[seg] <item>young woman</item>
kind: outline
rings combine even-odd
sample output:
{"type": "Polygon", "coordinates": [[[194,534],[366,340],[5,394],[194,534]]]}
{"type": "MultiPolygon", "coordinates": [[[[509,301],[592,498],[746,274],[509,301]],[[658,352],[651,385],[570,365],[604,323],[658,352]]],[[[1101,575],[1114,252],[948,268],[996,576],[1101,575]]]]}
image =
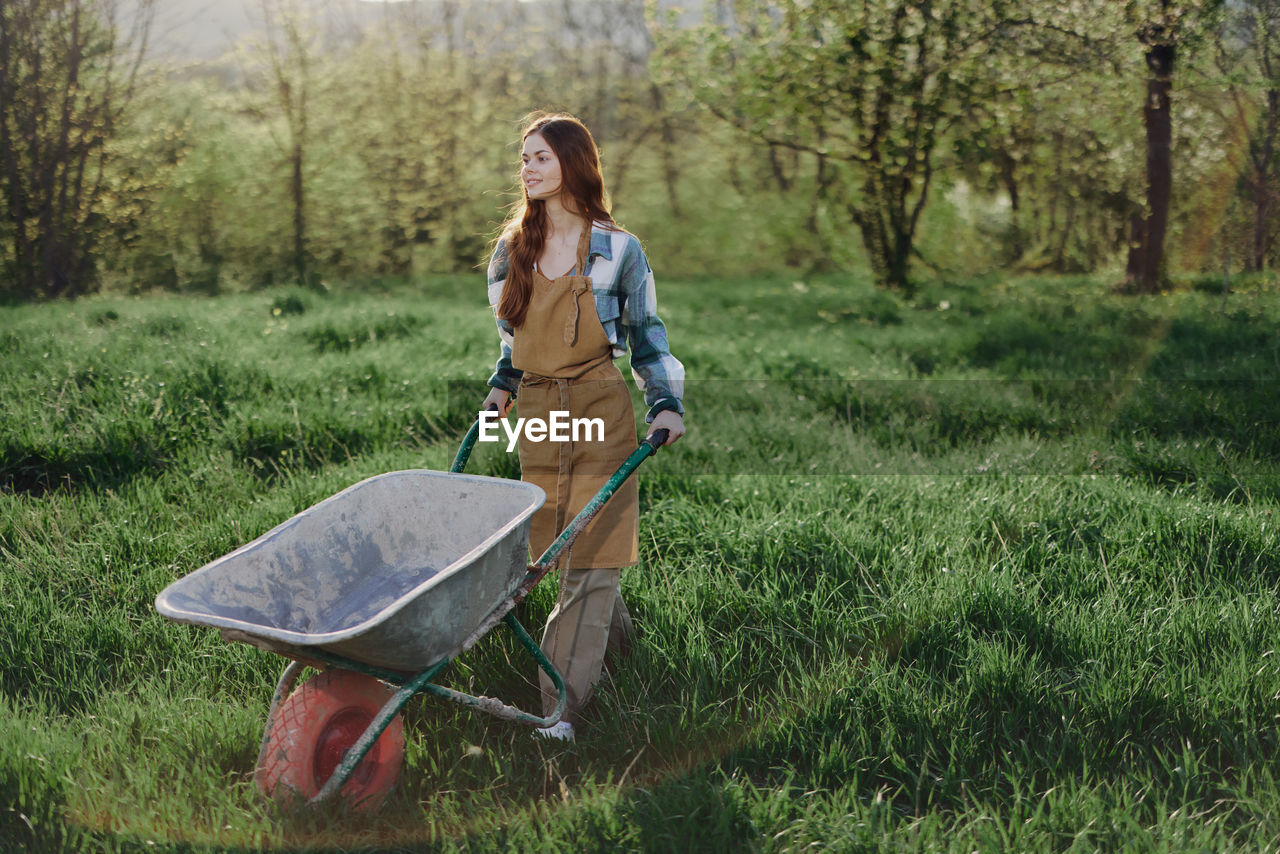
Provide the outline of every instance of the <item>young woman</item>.
{"type": "MultiPolygon", "coordinates": [[[[683,435],[683,366],[669,352],[665,328],[657,316],[653,277],[638,240],[612,222],[605,195],[597,147],[587,128],[573,116],[555,114],[538,116],[523,130],[520,175],[525,195],[499,236],[488,270],[489,301],[496,314],[502,349],[482,410],[496,403],[504,417],[517,398],[521,417],[549,420],[551,411],[566,412],[569,419],[602,419],[605,431],[583,431],[578,442],[533,442],[521,434],[519,452],[523,478],[543,488],[548,499],[532,520],[529,546],[534,555],[542,553],[637,446],[634,414],[626,384],[613,360],[628,351],[636,384],[645,394],[649,432],[667,428],[669,445],[683,435]]],[[[582,708],[602,673],[606,652],[621,655],[633,629],[620,592],[621,569],[638,561],[638,492],[635,478],[628,479],[559,561],[561,592],[546,627],[541,647],[565,679],[569,701],[562,722],[538,732],[552,738],[571,739],[582,708]]],[[[557,697],[549,678],[540,674],[545,715],[552,711],[557,697]]]]}

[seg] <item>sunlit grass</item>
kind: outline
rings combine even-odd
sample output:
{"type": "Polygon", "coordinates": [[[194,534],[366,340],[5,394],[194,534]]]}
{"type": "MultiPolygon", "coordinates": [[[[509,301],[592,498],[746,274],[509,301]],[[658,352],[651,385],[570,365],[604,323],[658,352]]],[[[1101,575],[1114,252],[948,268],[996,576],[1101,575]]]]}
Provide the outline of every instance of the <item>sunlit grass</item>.
{"type": "MultiPolygon", "coordinates": [[[[526,730],[424,698],[407,710],[408,757],[401,785],[379,817],[282,813],[257,798],[250,780],[270,692],[284,660],[160,618],[150,604],[165,585],[356,481],[389,469],[447,467],[480,398],[497,348],[479,283],[461,277],[363,292],[275,290],[204,299],[95,297],[70,304],[4,308],[0,348],[0,847],[75,850],[342,848],[568,850],[793,850],[815,844],[840,850],[1272,849],[1280,845],[1277,745],[1280,455],[1280,300],[1266,287],[1228,297],[1193,291],[1123,300],[1088,278],[932,283],[909,303],[857,281],[835,278],[665,282],[663,315],[690,374],[688,438],[641,469],[642,563],[623,578],[642,635],[628,664],[604,685],[574,745],[536,743],[526,730]]],[[[533,666],[501,628],[446,672],[450,684],[536,706],[533,666]]],[[[519,470],[501,449],[479,448],[468,471],[513,477],[519,470]]],[[[555,595],[546,583],[518,611],[536,636],[555,595]]]]}

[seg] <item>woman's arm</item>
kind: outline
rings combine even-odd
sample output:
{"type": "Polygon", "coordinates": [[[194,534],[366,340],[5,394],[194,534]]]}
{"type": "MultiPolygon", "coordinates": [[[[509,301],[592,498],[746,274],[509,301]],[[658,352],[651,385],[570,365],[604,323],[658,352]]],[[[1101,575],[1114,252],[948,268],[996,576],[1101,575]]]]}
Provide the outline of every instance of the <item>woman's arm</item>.
{"type": "Polygon", "coordinates": [[[497,360],[494,373],[488,380],[488,385],[496,389],[501,389],[513,396],[516,391],[523,373],[512,366],[513,329],[508,322],[497,317],[497,307],[500,300],[509,268],[509,261],[507,247],[505,241],[500,239],[489,263],[487,276],[488,284],[488,299],[494,313],[500,339],[500,354],[497,360]]]}
{"type": "Polygon", "coordinates": [[[670,352],[665,326],[658,315],[654,277],[637,238],[630,237],[621,262],[618,281],[623,325],[625,329],[632,371],[649,407],[645,420],[651,423],[662,412],[672,412],[679,416],[684,413],[683,403],[684,367],[670,352]]]}

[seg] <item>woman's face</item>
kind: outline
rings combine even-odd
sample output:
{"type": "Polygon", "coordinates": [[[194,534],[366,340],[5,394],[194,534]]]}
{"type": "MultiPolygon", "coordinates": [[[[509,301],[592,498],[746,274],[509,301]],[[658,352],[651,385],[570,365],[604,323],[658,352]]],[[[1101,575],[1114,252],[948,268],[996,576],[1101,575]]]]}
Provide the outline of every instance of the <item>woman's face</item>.
{"type": "Polygon", "coordinates": [[[522,151],[522,165],[520,176],[529,199],[546,200],[558,196],[562,189],[561,168],[558,158],[542,135],[536,132],[531,134],[525,139],[522,151]]]}

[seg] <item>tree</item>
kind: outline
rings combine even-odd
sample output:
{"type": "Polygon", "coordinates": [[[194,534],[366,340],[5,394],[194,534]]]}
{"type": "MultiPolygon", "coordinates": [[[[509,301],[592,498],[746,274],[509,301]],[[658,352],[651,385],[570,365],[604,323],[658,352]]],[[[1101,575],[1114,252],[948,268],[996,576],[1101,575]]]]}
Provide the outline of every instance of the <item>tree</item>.
{"type": "Polygon", "coordinates": [[[514,17],[498,25],[492,7],[447,0],[431,7],[409,4],[384,8],[380,24],[364,31],[360,44],[340,60],[345,124],[338,134],[364,177],[362,198],[350,205],[352,219],[375,227],[367,242],[378,249],[372,263],[377,272],[403,274],[422,267],[438,270],[473,269],[483,258],[496,210],[487,194],[514,177],[518,155],[511,149],[513,129],[497,119],[512,119],[529,108],[530,73],[535,51],[521,40],[523,7],[511,9],[514,17]]]}
{"type": "Polygon", "coordinates": [[[1139,165],[1133,155],[1133,123],[1118,120],[1131,102],[1132,58],[1125,55],[1129,40],[1118,14],[1102,6],[1082,15],[1080,8],[1025,5],[1029,15],[1018,29],[1016,42],[1010,45],[1017,58],[991,66],[993,97],[972,103],[952,134],[955,165],[969,184],[986,192],[1003,194],[1009,203],[1008,228],[998,234],[1004,259],[1026,269],[1078,272],[1097,267],[1125,246],[1134,170],[1139,165]]]}
{"type": "Polygon", "coordinates": [[[990,95],[988,64],[1001,61],[1001,45],[1021,22],[1011,16],[1013,3],[972,0],[890,0],[873,4],[826,0],[748,0],[713,4],[702,27],[682,28],[670,22],[662,29],[661,69],[667,80],[681,84],[705,108],[761,143],[809,152],[827,162],[840,160],[854,168],[858,183],[851,193],[842,181],[819,182],[843,204],[859,233],[878,284],[910,292],[908,269],[918,223],[929,196],[939,144],[958,119],[990,95]]]}
{"type": "Polygon", "coordinates": [[[1172,152],[1173,138],[1172,98],[1174,72],[1180,51],[1193,48],[1197,43],[1204,25],[1219,4],[1213,0],[1133,0],[1126,10],[1137,39],[1142,46],[1147,73],[1145,98],[1142,112],[1146,146],[1145,202],[1131,214],[1126,277],[1121,290],[1137,293],[1157,293],[1167,279],[1165,268],[1165,241],[1173,192],[1172,152]]]}
{"type": "Polygon", "coordinates": [[[11,290],[26,297],[77,296],[96,287],[96,248],[104,226],[100,209],[108,163],[107,144],[133,99],[152,17],[152,0],[139,0],[127,29],[120,29],[116,5],[110,0],[6,0],[0,7],[0,187],[5,203],[3,223],[8,250],[4,259],[11,290]]]}
{"type": "Polygon", "coordinates": [[[1143,120],[1146,136],[1146,160],[1145,205],[1131,214],[1130,241],[1124,288],[1138,293],[1156,293],[1164,282],[1164,241],[1167,228],[1172,187],[1172,128],[1171,105],[1172,77],[1176,58],[1179,26],[1171,11],[1171,0],[1160,0],[1158,13],[1142,21],[1135,34],[1145,49],[1144,56],[1148,72],[1143,110],[1143,120]]]}
{"type": "Polygon", "coordinates": [[[1245,270],[1260,271],[1266,268],[1274,246],[1277,210],[1280,206],[1280,0],[1243,0],[1231,7],[1217,42],[1219,71],[1227,78],[1232,122],[1238,126],[1247,140],[1244,146],[1245,160],[1241,174],[1242,190],[1252,214],[1250,241],[1245,259],[1245,270]]]}
{"type": "Polygon", "coordinates": [[[318,77],[321,54],[318,35],[310,25],[294,0],[260,0],[259,7],[264,34],[257,52],[265,67],[259,66],[249,75],[252,86],[260,86],[269,92],[264,101],[283,119],[284,135],[271,134],[288,170],[288,192],[292,213],[290,265],[298,285],[310,284],[312,266],[308,243],[308,187],[314,106],[320,84],[318,77]]]}

